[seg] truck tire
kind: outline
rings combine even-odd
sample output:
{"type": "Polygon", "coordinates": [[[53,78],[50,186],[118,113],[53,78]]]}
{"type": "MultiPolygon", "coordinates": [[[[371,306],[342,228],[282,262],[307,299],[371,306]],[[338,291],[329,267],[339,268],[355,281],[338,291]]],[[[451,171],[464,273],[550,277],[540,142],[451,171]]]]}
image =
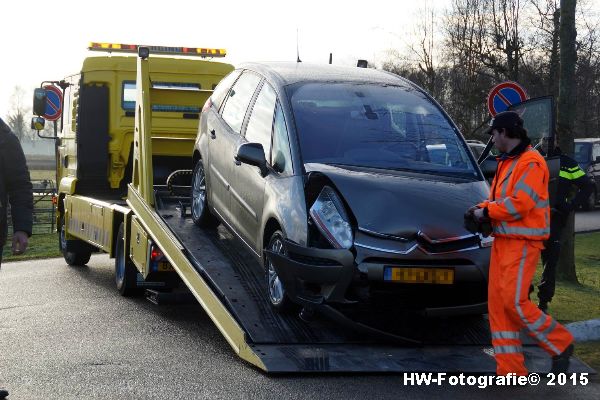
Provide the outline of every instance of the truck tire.
{"type": "Polygon", "coordinates": [[[125,247],[124,226],[121,222],[116,239],[115,258],[115,279],[117,290],[122,296],[127,297],[138,295],[141,293],[141,289],[137,285],[137,276],[138,272],[132,261],[126,256],[125,247]]]}
{"type": "Polygon", "coordinates": [[[202,159],[200,159],[196,164],[193,171],[191,189],[191,207],[190,205],[192,220],[197,226],[204,227],[216,227],[219,223],[216,217],[211,213],[208,202],[208,194],[205,171],[202,159]]]}
{"type": "MultiPolygon", "coordinates": [[[[265,257],[264,261],[267,290],[266,294],[269,302],[276,311],[282,313],[290,313],[294,308],[295,304],[288,298],[282,283],[277,274],[268,257],[265,257]]],[[[271,236],[265,250],[269,250],[276,253],[285,254],[284,240],[285,238],[281,230],[276,230],[271,236]]]]}
{"type": "Polygon", "coordinates": [[[77,240],[73,240],[67,241],[64,222],[64,217],[61,217],[59,224],[59,248],[66,262],[70,266],[82,266],[87,264],[91,257],[92,249],[87,243],[77,240]]]}

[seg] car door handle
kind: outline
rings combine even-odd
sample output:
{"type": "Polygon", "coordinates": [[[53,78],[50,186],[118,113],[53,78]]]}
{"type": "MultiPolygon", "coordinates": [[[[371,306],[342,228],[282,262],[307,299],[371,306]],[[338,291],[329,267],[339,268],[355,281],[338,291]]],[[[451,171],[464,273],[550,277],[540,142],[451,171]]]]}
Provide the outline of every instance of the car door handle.
{"type": "Polygon", "coordinates": [[[216,133],[215,129],[211,129],[210,131],[210,135],[211,139],[216,139],[216,133]]]}

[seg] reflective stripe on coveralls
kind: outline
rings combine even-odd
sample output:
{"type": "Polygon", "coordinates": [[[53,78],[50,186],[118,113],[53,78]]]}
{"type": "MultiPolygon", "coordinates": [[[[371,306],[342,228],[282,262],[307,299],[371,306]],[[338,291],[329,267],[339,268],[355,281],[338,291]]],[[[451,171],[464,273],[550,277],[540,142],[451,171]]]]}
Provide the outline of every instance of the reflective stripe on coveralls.
{"type": "MultiPolygon", "coordinates": [[[[527,254],[527,247],[524,245],[523,253],[519,267],[519,271],[517,279],[517,285],[515,297],[515,307],[521,319],[530,332],[541,342],[545,344],[557,355],[561,353],[547,338],[547,334],[551,332],[556,325],[556,320],[553,319],[551,324],[547,332],[539,333],[534,325],[538,324],[537,320],[534,324],[530,324],[526,318],[520,306],[520,293],[522,285],[524,266],[527,254]]],[[[541,315],[538,320],[542,318],[541,315]]]]}

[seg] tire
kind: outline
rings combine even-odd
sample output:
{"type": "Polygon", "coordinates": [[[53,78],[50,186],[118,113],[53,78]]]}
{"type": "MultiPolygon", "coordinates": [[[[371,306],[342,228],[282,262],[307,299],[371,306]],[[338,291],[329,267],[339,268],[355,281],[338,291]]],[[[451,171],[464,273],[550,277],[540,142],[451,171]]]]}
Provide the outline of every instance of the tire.
{"type": "Polygon", "coordinates": [[[119,228],[116,241],[115,258],[115,281],[117,290],[122,296],[127,297],[138,295],[141,293],[141,289],[137,287],[137,270],[133,263],[126,255],[125,248],[124,227],[123,222],[119,228]]]}
{"type": "MultiPolygon", "coordinates": [[[[272,307],[278,312],[283,313],[287,313],[291,311],[295,308],[295,304],[287,297],[283,284],[279,279],[269,259],[265,256],[264,264],[265,270],[265,276],[267,288],[267,298],[272,307]]],[[[271,236],[265,250],[269,250],[281,254],[285,254],[285,248],[283,243],[285,238],[281,230],[276,230],[271,236]]]]}
{"type": "Polygon", "coordinates": [[[216,227],[219,223],[215,216],[211,213],[208,202],[208,193],[204,166],[201,158],[196,164],[193,171],[191,189],[191,204],[190,208],[193,222],[198,226],[203,227],[216,227]]]}
{"type": "Polygon", "coordinates": [[[87,264],[91,258],[92,250],[88,244],[79,240],[73,240],[67,242],[64,221],[64,217],[61,217],[59,225],[59,248],[66,262],[70,266],[82,266],[87,264]]]}

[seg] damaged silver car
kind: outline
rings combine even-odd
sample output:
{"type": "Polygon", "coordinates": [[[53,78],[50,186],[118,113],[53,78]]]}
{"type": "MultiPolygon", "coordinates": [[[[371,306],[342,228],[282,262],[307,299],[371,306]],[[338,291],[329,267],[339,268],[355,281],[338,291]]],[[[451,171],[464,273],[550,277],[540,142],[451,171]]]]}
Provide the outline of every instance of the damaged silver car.
{"type": "Polygon", "coordinates": [[[466,208],[488,197],[489,189],[465,141],[452,121],[436,102],[416,85],[395,75],[371,69],[297,63],[273,63],[269,64],[247,64],[234,71],[219,84],[203,109],[195,148],[191,211],[195,224],[206,226],[222,222],[252,251],[264,267],[267,299],[275,309],[284,310],[295,304],[306,306],[324,304],[352,307],[356,305],[424,310],[431,314],[477,314],[487,312],[487,279],[491,240],[469,232],[463,227],[463,214],[466,208]]]}

